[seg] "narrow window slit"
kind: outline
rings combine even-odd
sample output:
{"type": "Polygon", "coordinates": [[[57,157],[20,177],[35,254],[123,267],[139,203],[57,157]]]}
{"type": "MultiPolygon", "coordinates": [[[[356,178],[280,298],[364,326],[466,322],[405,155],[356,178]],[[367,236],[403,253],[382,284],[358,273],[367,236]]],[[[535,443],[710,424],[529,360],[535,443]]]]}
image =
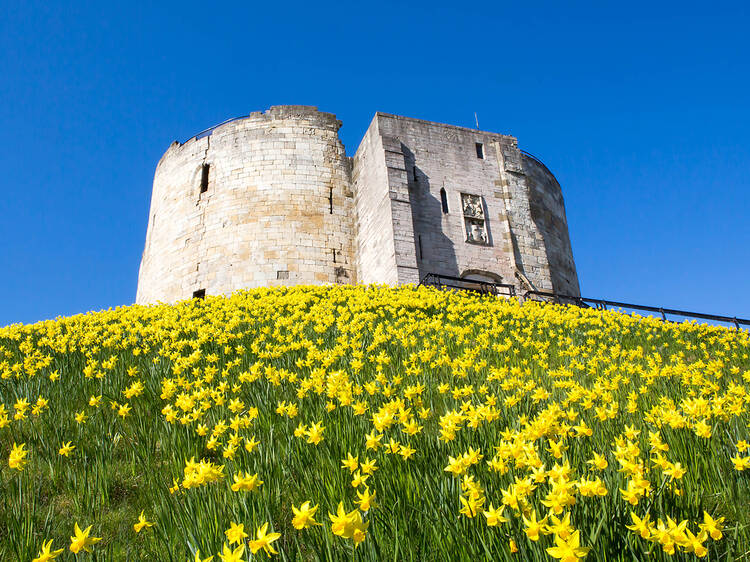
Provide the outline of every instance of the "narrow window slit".
{"type": "Polygon", "coordinates": [[[333,186],[329,187],[329,214],[333,213],[333,186]]]}
{"type": "Polygon", "coordinates": [[[332,251],[333,259],[333,263],[336,263],[336,251],[334,248],[332,251]]]}
{"type": "Polygon", "coordinates": [[[203,164],[201,172],[200,193],[204,193],[208,190],[209,172],[210,168],[210,164],[203,164]]]}
{"type": "Polygon", "coordinates": [[[484,158],[483,144],[481,143],[475,143],[476,152],[477,158],[482,159],[484,158]]]}
{"type": "Polygon", "coordinates": [[[442,209],[443,214],[448,214],[449,210],[448,209],[448,204],[446,190],[443,188],[441,188],[440,193],[442,209]]]}
{"type": "Polygon", "coordinates": [[[418,235],[418,243],[419,255],[419,259],[422,260],[423,258],[422,235],[418,235]]]}

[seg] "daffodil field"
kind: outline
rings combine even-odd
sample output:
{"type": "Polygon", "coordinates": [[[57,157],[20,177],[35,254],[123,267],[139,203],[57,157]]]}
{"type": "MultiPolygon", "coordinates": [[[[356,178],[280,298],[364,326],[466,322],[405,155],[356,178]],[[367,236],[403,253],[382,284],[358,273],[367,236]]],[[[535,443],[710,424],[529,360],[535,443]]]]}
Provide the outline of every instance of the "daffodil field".
{"type": "Polygon", "coordinates": [[[411,287],[337,286],[263,289],[169,305],[134,306],[0,329],[0,561],[92,560],[218,561],[263,560],[552,560],[750,560],[750,342],[748,332],[691,323],[678,324],[618,313],[411,287]]]}

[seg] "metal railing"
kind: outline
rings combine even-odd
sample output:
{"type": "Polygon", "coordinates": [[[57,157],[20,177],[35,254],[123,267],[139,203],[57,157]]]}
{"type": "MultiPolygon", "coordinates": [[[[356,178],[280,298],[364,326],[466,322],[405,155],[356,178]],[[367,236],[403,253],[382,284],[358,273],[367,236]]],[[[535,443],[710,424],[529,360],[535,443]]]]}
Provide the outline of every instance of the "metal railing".
{"type": "Polygon", "coordinates": [[[432,273],[428,273],[422,279],[419,284],[433,286],[442,289],[451,289],[471,291],[484,294],[508,297],[512,297],[516,295],[515,286],[510,284],[497,283],[480,280],[476,280],[432,273]]]}
{"type": "Polygon", "coordinates": [[[519,149],[520,153],[534,161],[539,165],[552,176],[556,180],[555,176],[543,162],[538,158],[532,154],[524,150],[519,149]]]}
{"type": "Polygon", "coordinates": [[[739,330],[741,325],[750,327],[750,319],[746,319],[688,311],[613,301],[561,294],[543,291],[526,291],[523,296],[524,299],[543,300],[551,299],[555,304],[571,304],[581,307],[593,307],[600,310],[605,310],[609,307],[656,313],[660,314],[663,321],[670,321],[666,315],[679,316],[684,318],[708,320],[732,324],[739,330]]]}
{"type": "Polygon", "coordinates": [[[211,135],[214,130],[219,127],[228,123],[238,120],[244,119],[250,116],[249,115],[240,116],[231,118],[224,121],[206,129],[198,133],[190,138],[194,138],[197,140],[207,136],[211,135]]]}
{"type": "MultiPolygon", "coordinates": [[[[607,311],[609,307],[634,311],[641,311],[660,314],[662,320],[672,322],[667,316],[676,316],[688,319],[698,319],[733,324],[738,331],[741,326],[750,326],[750,319],[709,314],[704,313],[614,301],[535,290],[528,290],[522,294],[523,300],[534,300],[559,304],[568,304],[586,308],[594,308],[607,311]]],[[[509,298],[516,296],[516,289],[514,285],[477,280],[432,273],[428,273],[422,279],[418,285],[426,285],[449,290],[463,290],[509,298]]]]}

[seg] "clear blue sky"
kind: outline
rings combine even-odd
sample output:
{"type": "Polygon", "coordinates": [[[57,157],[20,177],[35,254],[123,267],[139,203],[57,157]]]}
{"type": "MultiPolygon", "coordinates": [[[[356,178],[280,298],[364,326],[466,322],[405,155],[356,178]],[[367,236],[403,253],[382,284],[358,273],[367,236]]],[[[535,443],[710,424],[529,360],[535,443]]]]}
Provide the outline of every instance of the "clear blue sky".
{"type": "Polygon", "coordinates": [[[155,165],[173,139],[183,141],[218,121],[281,104],[308,104],[336,114],[345,123],[340,134],[351,155],[376,110],[471,127],[477,111],[481,129],[517,136],[520,147],[542,158],[563,186],[574,255],[583,295],[750,317],[750,92],[750,21],[747,2],[725,3],[416,2],[339,3],[163,2],[4,2],[0,24],[0,154],[1,326],[133,303],[155,165]]]}

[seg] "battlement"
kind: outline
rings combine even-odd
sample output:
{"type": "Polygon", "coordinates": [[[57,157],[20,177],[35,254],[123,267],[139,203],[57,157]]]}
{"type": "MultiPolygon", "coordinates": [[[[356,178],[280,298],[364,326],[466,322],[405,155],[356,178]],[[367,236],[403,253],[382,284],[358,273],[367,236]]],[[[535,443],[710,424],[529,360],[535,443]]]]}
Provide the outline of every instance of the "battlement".
{"type": "Polygon", "coordinates": [[[337,119],[335,114],[319,111],[316,106],[293,105],[283,105],[281,106],[273,106],[263,114],[278,119],[297,119],[309,121],[317,126],[324,127],[329,127],[336,131],[342,126],[342,122],[337,119]]]}
{"type": "Polygon", "coordinates": [[[226,121],[204,131],[182,144],[174,142],[159,162],[155,175],[146,241],[139,277],[137,302],[173,301],[203,294],[226,294],[238,289],[258,286],[333,283],[417,283],[424,272],[519,285],[519,290],[551,290],[577,295],[578,285],[559,184],[545,166],[522,153],[511,136],[377,112],[353,159],[348,159],[338,133],[342,123],[333,115],[311,106],[285,105],[226,121]]]}

